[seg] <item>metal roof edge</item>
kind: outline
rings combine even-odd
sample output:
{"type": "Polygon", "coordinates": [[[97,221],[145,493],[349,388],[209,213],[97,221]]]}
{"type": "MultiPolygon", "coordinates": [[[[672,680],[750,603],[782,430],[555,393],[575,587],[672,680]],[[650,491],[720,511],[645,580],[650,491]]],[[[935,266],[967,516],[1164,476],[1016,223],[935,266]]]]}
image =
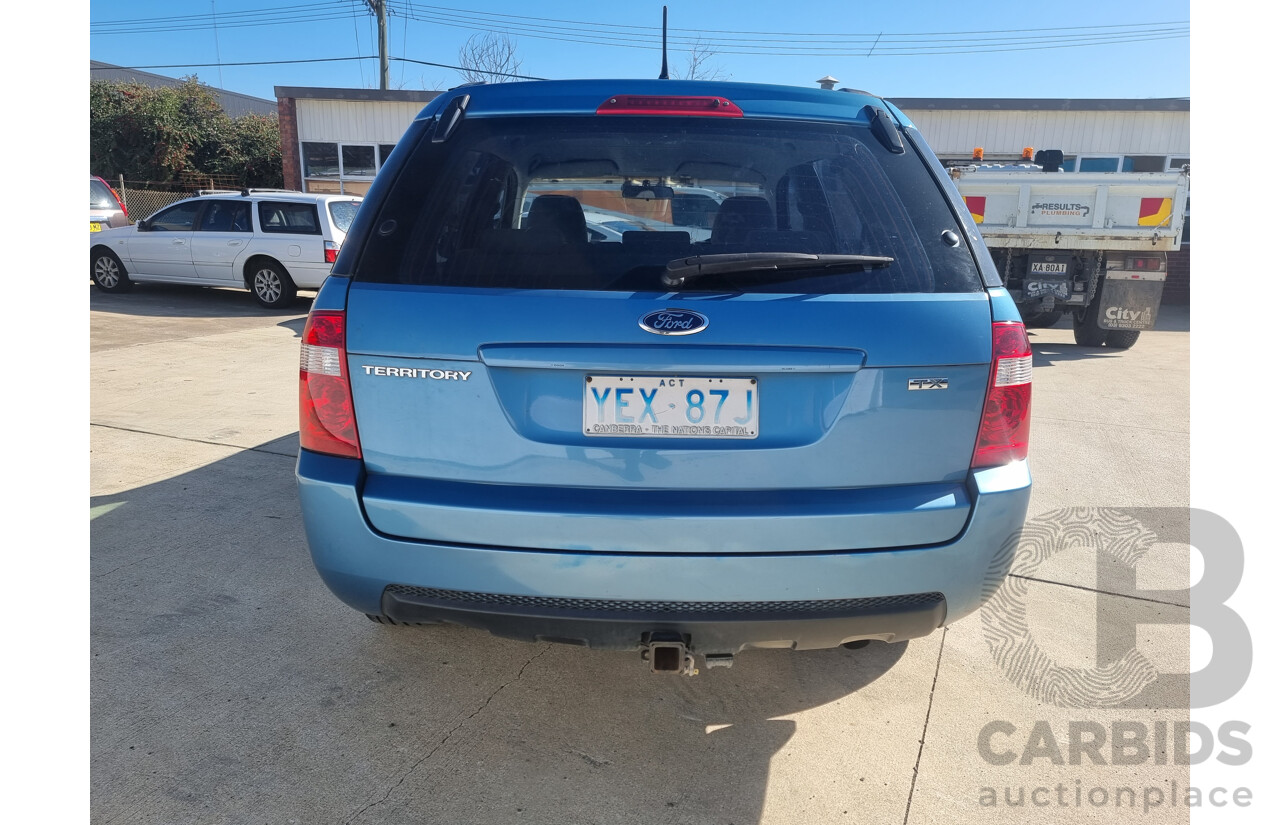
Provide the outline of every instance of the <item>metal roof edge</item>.
{"type": "MultiPolygon", "coordinates": [[[[115,65],[95,60],[90,60],[90,72],[120,72],[147,78],[156,81],[165,86],[172,86],[181,85],[185,79],[169,76],[156,74],[148,71],[115,65]]],[[[217,94],[244,101],[274,105],[276,101],[229,90],[221,87],[213,86],[204,81],[199,80],[197,75],[197,81],[217,94]]]]}
{"type": "Polygon", "coordinates": [[[426,103],[440,95],[443,91],[419,90],[394,90],[309,87],[275,86],[274,92],[277,99],[291,98],[300,99],[399,102],[426,103]]]}

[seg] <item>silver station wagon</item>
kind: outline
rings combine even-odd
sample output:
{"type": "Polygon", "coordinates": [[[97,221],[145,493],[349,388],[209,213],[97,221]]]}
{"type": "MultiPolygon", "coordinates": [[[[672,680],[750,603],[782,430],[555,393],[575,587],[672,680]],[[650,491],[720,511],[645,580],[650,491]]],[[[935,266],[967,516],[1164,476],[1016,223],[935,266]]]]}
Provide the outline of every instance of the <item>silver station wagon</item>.
{"type": "Polygon", "coordinates": [[[358,197],[277,190],[247,189],[239,191],[211,191],[170,205],[134,225],[91,233],[91,278],[100,289],[110,292],[127,292],[135,282],[156,282],[204,286],[238,287],[248,289],[262,306],[274,309],[292,304],[299,288],[318,289],[328,275],[362,200],[358,197]]]}

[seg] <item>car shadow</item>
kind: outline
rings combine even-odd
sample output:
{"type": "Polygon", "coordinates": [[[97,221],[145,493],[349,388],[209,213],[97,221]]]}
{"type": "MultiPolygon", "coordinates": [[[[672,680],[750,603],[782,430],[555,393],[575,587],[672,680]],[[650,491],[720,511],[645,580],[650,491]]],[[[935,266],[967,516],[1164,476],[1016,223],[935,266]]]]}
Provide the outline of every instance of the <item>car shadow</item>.
{"type": "MultiPolygon", "coordinates": [[[[390,627],[374,624],[339,602],[320,581],[305,545],[294,479],[295,433],[164,480],[91,498],[91,804],[96,820],[123,814],[142,820],[271,821],[512,821],[520,810],[544,809],[550,821],[615,821],[622,810],[634,821],[759,822],[771,764],[797,729],[789,715],[843,699],[876,681],[903,658],[906,644],[820,651],[748,650],[731,668],[707,670],[695,678],[650,674],[638,654],[516,642],[458,626],[390,627]]],[[[876,721],[850,719],[877,738],[894,733],[876,721]]],[[[849,795],[884,793],[853,778],[849,795]]]]}
{"type": "Polygon", "coordinates": [[[293,316],[307,313],[315,295],[315,291],[299,291],[298,297],[290,306],[271,310],[259,305],[248,291],[226,287],[210,287],[141,283],[124,293],[107,293],[90,284],[90,311],[150,317],[200,318],[260,318],[264,316],[293,316]]]}
{"type": "Polygon", "coordinates": [[[276,326],[289,329],[293,332],[295,337],[301,338],[306,324],[306,316],[280,322],[276,326]]]}
{"type": "Polygon", "coordinates": [[[1033,368],[1051,367],[1060,362],[1067,362],[1121,357],[1124,351],[1110,350],[1103,347],[1088,347],[1070,343],[1037,341],[1034,329],[1027,332],[1031,342],[1033,368]]]}

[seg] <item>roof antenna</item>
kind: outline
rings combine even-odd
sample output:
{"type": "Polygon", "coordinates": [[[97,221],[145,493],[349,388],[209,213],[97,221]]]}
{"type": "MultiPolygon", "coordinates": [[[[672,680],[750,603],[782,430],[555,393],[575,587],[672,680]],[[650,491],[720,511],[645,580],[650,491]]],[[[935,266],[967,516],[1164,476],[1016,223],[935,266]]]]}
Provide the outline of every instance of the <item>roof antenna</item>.
{"type": "Polygon", "coordinates": [[[669,79],[667,55],[667,6],[664,5],[663,10],[662,52],[662,68],[658,79],[669,79]]]}

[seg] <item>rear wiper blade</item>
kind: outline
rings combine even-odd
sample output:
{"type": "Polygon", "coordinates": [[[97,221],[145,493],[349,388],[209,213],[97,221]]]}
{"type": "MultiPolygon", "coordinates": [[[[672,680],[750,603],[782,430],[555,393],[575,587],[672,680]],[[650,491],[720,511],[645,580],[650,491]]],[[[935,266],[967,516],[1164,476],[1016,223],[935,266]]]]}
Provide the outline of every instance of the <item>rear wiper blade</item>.
{"type": "Polygon", "coordinates": [[[802,276],[814,270],[830,273],[886,267],[894,262],[894,257],[865,255],[755,252],[751,253],[717,254],[703,255],[671,260],[662,276],[663,285],[678,289],[688,281],[704,276],[743,273],[764,273],[772,271],[780,274],[778,280],[802,276]]]}

